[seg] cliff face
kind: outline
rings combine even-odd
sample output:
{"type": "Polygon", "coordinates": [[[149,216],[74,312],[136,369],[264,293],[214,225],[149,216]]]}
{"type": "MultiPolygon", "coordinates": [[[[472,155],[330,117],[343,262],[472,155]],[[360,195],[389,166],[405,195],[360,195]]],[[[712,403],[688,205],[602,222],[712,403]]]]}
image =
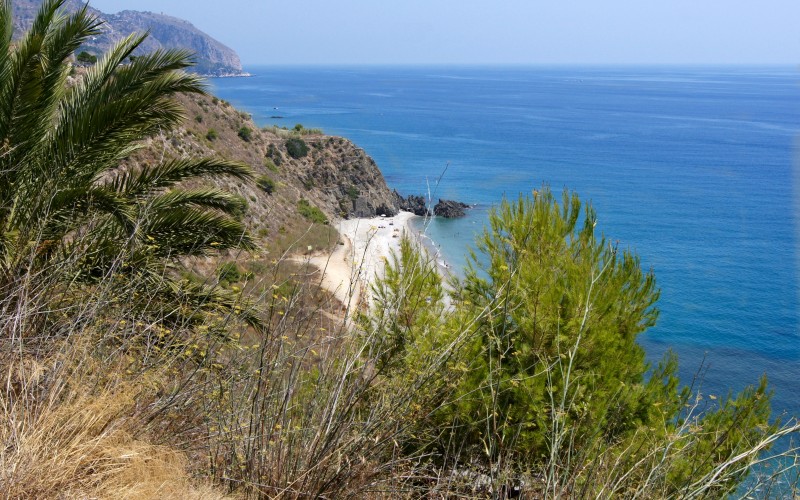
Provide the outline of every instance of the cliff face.
{"type": "MultiPolygon", "coordinates": [[[[198,29],[188,22],[177,18],[149,12],[123,11],[116,14],[105,14],[89,6],[88,11],[104,21],[103,32],[86,43],[82,49],[97,55],[106,51],[115,43],[134,32],[142,33],[150,29],[150,35],[134,54],[144,54],[162,48],[182,48],[194,51],[196,64],[194,71],[208,76],[233,76],[242,74],[241,62],[236,52],[198,29]]],[[[18,34],[29,27],[41,4],[40,0],[12,0],[15,34],[18,34]]],[[[83,7],[84,3],[80,0],[67,0],[63,8],[68,12],[73,12],[83,7]]]]}
{"type": "Polygon", "coordinates": [[[159,162],[162,158],[216,156],[242,161],[252,166],[262,183],[223,179],[217,181],[218,185],[243,197],[249,204],[245,220],[254,235],[263,235],[263,243],[268,243],[281,234],[295,234],[304,232],[311,222],[300,213],[301,199],[320,209],[329,220],[344,218],[394,214],[399,210],[397,197],[388,187],[375,162],[362,150],[346,139],[322,134],[258,128],[248,114],[237,110],[226,102],[213,97],[191,95],[180,97],[187,116],[182,126],[150,139],[145,148],[130,159],[130,163],[159,162]],[[289,153],[287,142],[300,139],[306,147],[303,156],[294,151],[296,158],[289,153]]]}

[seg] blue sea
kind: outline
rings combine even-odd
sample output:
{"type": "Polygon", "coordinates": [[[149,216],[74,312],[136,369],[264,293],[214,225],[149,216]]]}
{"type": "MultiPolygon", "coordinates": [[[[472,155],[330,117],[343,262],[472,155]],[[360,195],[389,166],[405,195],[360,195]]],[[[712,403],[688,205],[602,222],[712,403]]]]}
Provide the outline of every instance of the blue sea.
{"type": "Polygon", "coordinates": [[[754,383],[766,372],[775,391],[774,412],[800,415],[800,177],[800,69],[786,67],[252,67],[253,78],[213,79],[213,92],[252,114],[259,125],[320,127],[327,133],[349,137],[375,159],[390,185],[406,195],[426,193],[478,205],[461,220],[434,220],[427,230],[450,264],[463,267],[466,249],[487,220],[488,210],[505,196],[515,198],[547,184],[556,192],[567,186],[594,204],[604,235],[639,254],[643,266],[654,270],[662,291],[659,323],[639,339],[653,362],[671,348],[680,356],[682,381],[689,383],[702,370],[702,392],[721,395],[754,383]]]}

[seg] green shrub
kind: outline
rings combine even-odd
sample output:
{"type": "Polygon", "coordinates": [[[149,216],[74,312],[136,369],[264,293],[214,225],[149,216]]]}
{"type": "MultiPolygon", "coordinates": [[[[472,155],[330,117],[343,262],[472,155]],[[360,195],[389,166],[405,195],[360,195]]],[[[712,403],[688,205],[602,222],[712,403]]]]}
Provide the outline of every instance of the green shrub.
{"type": "MultiPolygon", "coordinates": [[[[281,165],[283,158],[280,152],[274,144],[269,144],[267,151],[266,156],[273,161],[275,166],[278,167],[281,165]]],[[[276,170],[277,172],[277,167],[276,170]]]]}
{"type": "Polygon", "coordinates": [[[359,196],[360,192],[356,187],[351,185],[351,186],[347,187],[345,191],[347,196],[351,199],[355,201],[359,196]]]}
{"type": "Polygon", "coordinates": [[[271,171],[276,173],[278,172],[278,168],[276,164],[273,160],[269,158],[265,158],[263,163],[266,168],[271,171]]]}
{"type": "Polygon", "coordinates": [[[97,61],[97,56],[94,55],[86,51],[83,51],[78,54],[76,58],[78,62],[87,65],[95,64],[97,61]]]}
{"type": "Polygon", "coordinates": [[[198,114],[195,116],[195,120],[197,123],[201,123],[203,122],[203,118],[202,115],[198,114]]]}
{"type": "Polygon", "coordinates": [[[268,194],[272,194],[274,192],[276,185],[274,181],[267,176],[261,176],[256,179],[256,183],[258,187],[259,187],[268,194]]]}
{"type": "Polygon", "coordinates": [[[310,204],[308,200],[302,199],[298,201],[298,210],[301,215],[307,219],[315,223],[323,224],[327,224],[328,220],[324,213],[317,207],[310,204]]]}
{"type": "Polygon", "coordinates": [[[218,135],[215,129],[211,128],[212,129],[209,129],[206,135],[206,139],[212,142],[216,140],[218,137],[218,135]]]}
{"type": "Polygon", "coordinates": [[[232,262],[226,262],[217,267],[217,277],[220,282],[236,283],[242,279],[242,274],[236,263],[232,262]]]}
{"type": "Polygon", "coordinates": [[[246,126],[242,126],[238,131],[238,136],[243,140],[246,142],[250,142],[252,140],[252,136],[253,130],[246,126]]]}
{"type": "Polygon", "coordinates": [[[246,214],[249,208],[249,204],[246,198],[242,196],[236,195],[236,203],[232,210],[230,211],[231,215],[237,219],[242,219],[246,214]]]}
{"type": "Polygon", "coordinates": [[[446,359],[446,365],[435,369],[436,379],[409,404],[425,416],[410,433],[406,448],[453,459],[458,463],[441,463],[447,469],[502,463],[511,475],[530,470],[555,492],[583,492],[580,497],[625,497],[631,491],[651,491],[641,497],[660,498],[688,497],[690,489],[707,480],[703,496],[725,498],[745,477],[746,468],[713,475],[730,460],[760,451],[753,446],[778,430],[769,420],[769,393],[766,381],[705,407],[677,380],[677,358],[669,352],[658,366],[650,367],[635,337],[654,324],[658,314],[655,304],[659,294],[653,273],[642,270],[637,255],[621,250],[595,230],[597,220],[592,207],[584,207],[576,195],[565,192],[560,201],[547,188],[531,197],[503,203],[490,213],[490,224],[479,238],[462,281],[452,283],[452,299],[445,308],[443,287],[432,262],[404,241],[374,289],[375,303],[363,329],[377,328],[377,334],[370,337],[370,348],[381,355],[375,365],[392,388],[411,386],[428,359],[446,359]],[[611,456],[618,463],[606,470],[596,465],[611,456]]]}
{"type": "Polygon", "coordinates": [[[304,157],[308,154],[309,150],[308,146],[302,139],[298,138],[291,138],[286,141],[285,145],[288,153],[291,157],[295,159],[299,159],[304,157]]]}

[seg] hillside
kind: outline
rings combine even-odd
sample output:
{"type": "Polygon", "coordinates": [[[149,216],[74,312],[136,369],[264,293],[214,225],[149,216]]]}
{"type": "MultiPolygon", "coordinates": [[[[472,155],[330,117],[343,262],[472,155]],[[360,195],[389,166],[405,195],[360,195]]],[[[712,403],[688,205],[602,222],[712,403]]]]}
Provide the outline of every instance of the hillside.
{"type": "MultiPolygon", "coordinates": [[[[84,50],[97,55],[104,53],[115,43],[134,32],[141,33],[149,30],[150,35],[134,54],[146,54],[158,49],[182,48],[188,49],[196,54],[194,71],[208,76],[234,76],[243,74],[241,62],[236,52],[184,20],[161,14],[126,10],[115,14],[107,14],[88,6],[88,11],[104,21],[103,32],[84,45],[84,50]]],[[[14,18],[14,30],[17,35],[29,27],[41,3],[39,0],[12,0],[14,18]]],[[[75,12],[86,4],[80,0],[66,0],[65,7],[68,12],[75,12]]]]}
{"type": "Polygon", "coordinates": [[[398,200],[386,183],[377,165],[365,152],[347,139],[307,130],[259,129],[247,113],[237,110],[227,102],[211,96],[182,96],[181,101],[186,110],[186,118],[180,127],[149,140],[146,149],[133,158],[131,162],[158,161],[161,157],[216,156],[242,161],[252,166],[262,184],[228,180],[217,181],[224,187],[243,197],[248,205],[245,219],[253,234],[269,249],[282,252],[296,237],[307,232],[311,221],[301,214],[301,200],[306,200],[309,206],[318,207],[328,220],[352,217],[366,217],[382,214],[392,215],[398,211],[398,200]],[[294,159],[286,149],[289,140],[303,141],[308,153],[294,159]]]}

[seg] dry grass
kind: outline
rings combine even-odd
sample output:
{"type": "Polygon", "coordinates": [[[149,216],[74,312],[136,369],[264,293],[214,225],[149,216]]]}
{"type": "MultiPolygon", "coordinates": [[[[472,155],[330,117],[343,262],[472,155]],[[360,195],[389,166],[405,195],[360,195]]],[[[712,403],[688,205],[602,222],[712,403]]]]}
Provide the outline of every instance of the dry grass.
{"type": "MultiPolygon", "coordinates": [[[[3,396],[0,402],[0,487],[4,498],[127,498],[132,499],[187,498],[217,499],[226,497],[206,482],[197,480],[190,475],[187,458],[178,450],[152,444],[133,435],[140,433],[138,417],[142,391],[139,387],[149,385],[146,380],[119,382],[106,381],[103,387],[98,387],[99,378],[85,369],[71,373],[65,370],[69,363],[68,359],[55,359],[45,364],[29,359],[7,364],[3,374],[5,382],[3,396]]],[[[64,348],[64,355],[72,350],[64,348]]]]}

